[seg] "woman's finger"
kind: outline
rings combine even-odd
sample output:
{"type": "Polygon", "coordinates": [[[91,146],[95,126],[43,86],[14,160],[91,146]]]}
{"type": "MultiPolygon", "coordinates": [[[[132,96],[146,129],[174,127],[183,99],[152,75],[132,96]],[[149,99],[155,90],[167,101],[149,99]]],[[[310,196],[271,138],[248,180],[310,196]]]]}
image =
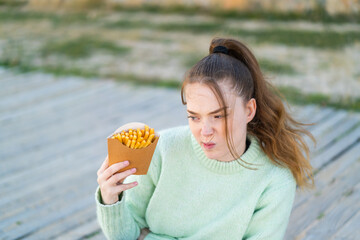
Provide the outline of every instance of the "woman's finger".
{"type": "Polygon", "coordinates": [[[129,163],[128,161],[124,161],[112,165],[105,170],[99,177],[100,182],[107,181],[110,177],[123,168],[124,168],[129,165],[129,163]]]}
{"type": "Polygon", "coordinates": [[[123,172],[117,173],[110,177],[109,182],[111,184],[115,185],[119,183],[123,183],[124,179],[129,176],[135,173],[136,172],[136,168],[132,168],[132,169],[127,170],[123,172]]]}
{"type": "Polygon", "coordinates": [[[107,155],[104,161],[101,166],[97,172],[97,174],[98,176],[102,174],[105,170],[107,167],[108,169],[109,164],[109,160],[108,155],[107,155]]]}
{"type": "Polygon", "coordinates": [[[122,192],[132,188],[138,185],[138,182],[136,181],[134,182],[133,182],[125,184],[118,185],[116,192],[118,192],[120,194],[122,192]]]}

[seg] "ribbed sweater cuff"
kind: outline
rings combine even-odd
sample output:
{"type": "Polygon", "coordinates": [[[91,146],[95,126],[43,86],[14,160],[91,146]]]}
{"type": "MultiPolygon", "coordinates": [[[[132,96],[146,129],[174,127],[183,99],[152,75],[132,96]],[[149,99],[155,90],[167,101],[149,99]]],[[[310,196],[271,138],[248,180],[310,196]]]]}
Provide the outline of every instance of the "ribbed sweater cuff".
{"type": "Polygon", "coordinates": [[[122,201],[119,201],[115,203],[110,205],[106,205],[102,203],[100,188],[98,187],[95,194],[96,204],[98,219],[100,225],[104,231],[105,234],[108,233],[111,235],[117,231],[118,225],[120,221],[120,214],[122,206],[122,201]],[[114,228],[116,229],[111,229],[114,228]]]}
{"type": "Polygon", "coordinates": [[[131,213],[127,208],[125,204],[125,198],[126,192],[122,199],[114,204],[108,205],[103,205],[101,199],[101,195],[99,187],[98,188],[95,195],[97,210],[98,220],[101,227],[107,239],[137,239],[140,233],[139,227],[134,220],[131,213]]]}

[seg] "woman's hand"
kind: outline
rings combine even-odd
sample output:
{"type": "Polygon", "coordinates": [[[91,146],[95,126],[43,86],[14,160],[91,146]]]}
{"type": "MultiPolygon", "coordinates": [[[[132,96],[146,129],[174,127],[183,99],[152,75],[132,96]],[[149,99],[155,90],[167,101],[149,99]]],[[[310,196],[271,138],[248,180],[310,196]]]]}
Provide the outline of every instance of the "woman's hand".
{"type": "Polygon", "coordinates": [[[100,187],[101,195],[104,204],[108,205],[116,203],[119,199],[119,195],[124,191],[132,188],[137,186],[138,182],[127,183],[129,184],[123,184],[124,179],[129,176],[136,172],[136,169],[134,168],[118,173],[117,172],[122,169],[129,165],[129,161],[120,162],[109,166],[109,161],[108,155],[102,165],[97,172],[97,177],[98,175],[97,181],[100,187]]]}

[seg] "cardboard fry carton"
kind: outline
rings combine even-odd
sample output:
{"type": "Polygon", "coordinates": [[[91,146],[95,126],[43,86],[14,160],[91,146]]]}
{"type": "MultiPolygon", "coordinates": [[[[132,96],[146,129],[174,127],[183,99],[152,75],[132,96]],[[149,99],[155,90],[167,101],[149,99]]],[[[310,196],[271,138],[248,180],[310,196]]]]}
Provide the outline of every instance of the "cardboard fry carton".
{"type": "Polygon", "coordinates": [[[160,136],[155,131],[155,140],[151,144],[144,148],[138,149],[132,149],[126,146],[117,139],[113,139],[111,138],[114,133],[120,132],[123,130],[127,130],[131,128],[135,129],[139,127],[139,128],[144,128],[137,125],[140,123],[130,123],[132,124],[127,124],[123,126],[117,130],[107,138],[108,149],[109,165],[120,162],[128,160],[130,164],[126,167],[122,169],[118,172],[122,172],[132,168],[136,168],[137,170],[133,175],[146,175],[151,162],[152,157],[154,153],[158,140],[160,136]]]}

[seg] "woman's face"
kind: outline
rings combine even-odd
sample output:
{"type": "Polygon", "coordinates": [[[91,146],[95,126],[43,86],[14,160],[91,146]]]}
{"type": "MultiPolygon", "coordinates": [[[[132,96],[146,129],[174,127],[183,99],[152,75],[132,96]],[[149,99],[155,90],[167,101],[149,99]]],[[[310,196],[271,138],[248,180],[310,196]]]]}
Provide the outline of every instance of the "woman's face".
{"type": "MultiPolygon", "coordinates": [[[[223,161],[232,161],[234,158],[229,151],[226,139],[225,128],[225,122],[224,113],[213,91],[206,84],[198,83],[186,84],[185,91],[185,96],[187,103],[187,109],[189,120],[189,125],[192,133],[208,158],[223,161]]],[[[226,81],[223,81],[219,86],[222,92],[225,102],[228,114],[227,119],[229,133],[233,140],[236,151],[239,155],[243,154],[245,148],[247,123],[251,121],[255,114],[256,108],[256,103],[254,99],[252,99],[245,105],[241,97],[237,96],[226,81]]]]}

